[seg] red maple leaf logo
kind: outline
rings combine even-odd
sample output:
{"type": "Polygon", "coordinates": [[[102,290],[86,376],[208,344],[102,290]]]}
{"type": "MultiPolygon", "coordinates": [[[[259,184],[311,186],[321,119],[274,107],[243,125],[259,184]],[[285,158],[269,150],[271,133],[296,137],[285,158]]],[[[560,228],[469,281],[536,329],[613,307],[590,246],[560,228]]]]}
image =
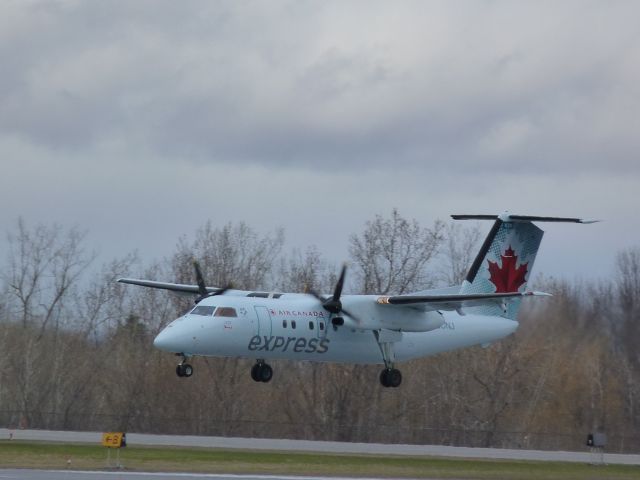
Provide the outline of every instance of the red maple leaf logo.
{"type": "Polygon", "coordinates": [[[497,262],[492,262],[488,259],[490,277],[490,281],[496,286],[496,293],[506,293],[517,292],[520,287],[526,283],[527,266],[528,262],[516,267],[518,258],[513,250],[510,246],[501,257],[502,261],[502,267],[498,266],[497,262]]]}

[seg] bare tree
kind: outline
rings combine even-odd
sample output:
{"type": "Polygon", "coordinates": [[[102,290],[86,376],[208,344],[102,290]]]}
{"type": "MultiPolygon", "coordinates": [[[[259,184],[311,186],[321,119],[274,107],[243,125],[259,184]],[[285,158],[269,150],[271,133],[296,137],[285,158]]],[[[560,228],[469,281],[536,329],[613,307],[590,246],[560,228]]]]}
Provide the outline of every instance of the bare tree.
{"type": "MultiPolygon", "coordinates": [[[[615,345],[621,352],[623,358],[621,363],[622,383],[626,386],[624,395],[625,409],[628,415],[628,421],[626,427],[636,431],[640,424],[640,410],[637,406],[640,395],[640,353],[638,347],[640,343],[640,247],[634,247],[619,252],[616,258],[616,267],[615,288],[619,314],[612,316],[615,320],[614,330],[615,334],[615,345]]],[[[606,317],[611,317],[611,311],[606,317]]]]}
{"type": "Polygon", "coordinates": [[[85,282],[82,291],[75,295],[75,317],[82,322],[76,327],[96,344],[110,328],[114,328],[130,313],[132,298],[144,292],[140,289],[136,291],[116,281],[121,277],[133,276],[132,267],[140,265],[140,260],[136,252],[134,252],[106,263],[85,282]]]}
{"type": "Polygon", "coordinates": [[[281,291],[288,292],[305,292],[311,289],[322,292],[331,292],[337,280],[337,268],[322,258],[322,255],[316,246],[310,246],[305,250],[304,255],[299,249],[294,249],[288,258],[282,258],[278,276],[277,286],[281,291]]]}
{"type": "Polygon", "coordinates": [[[640,246],[622,251],[616,256],[616,266],[617,272],[616,279],[618,300],[620,311],[618,330],[623,347],[631,362],[640,366],[640,353],[637,348],[640,341],[640,246]]]}
{"type": "Polygon", "coordinates": [[[184,237],[180,239],[177,250],[172,259],[173,271],[179,281],[189,282],[193,281],[193,271],[192,260],[197,259],[201,264],[207,283],[216,286],[232,284],[237,288],[253,289],[266,287],[276,259],[282,248],[284,241],[284,232],[280,229],[271,234],[260,236],[250,227],[243,222],[234,225],[229,223],[221,228],[215,228],[209,220],[205,225],[197,230],[194,241],[190,242],[184,237]]]}
{"type": "Polygon", "coordinates": [[[9,253],[8,270],[5,274],[5,281],[23,327],[32,322],[37,323],[42,333],[53,320],[57,329],[65,302],[70,290],[81,275],[92,262],[96,255],[86,253],[83,244],[86,233],[74,228],[65,231],[58,225],[38,225],[29,230],[24,221],[19,219],[17,225],[17,231],[8,233],[9,253]]]}
{"type": "Polygon", "coordinates": [[[66,230],[57,225],[37,225],[30,230],[21,218],[15,231],[8,234],[9,248],[8,265],[3,275],[7,293],[8,317],[12,331],[7,366],[10,376],[15,379],[12,395],[17,407],[21,412],[22,422],[28,424],[33,418],[33,411],[41,409],[58,399],[61,383],[58,372],[64,368],[63,357],[69,351],[70,345],[61,341],[61,327],[70,327],[73,323],[73,314],[66,304],[75,295],[74,288],[80,277],[96,256],[86,253],[83,245],[85,234],[74,228],[66,230]],[[21,326],[21,330],[16,329],[17,324],[21,326]]]}
{"type": "Polygon", "coordinates": [[[350,238],[350,246],[349,250],[358,283],[358,290],[362,293],[399,294],[431,286],[433,281],[428,280],[426,268],[429,262],[433,259],[441,245],[443,226],[442,222],[436,221],[431,228],[421,227],[415,219],[410,221],[403,218],[395,208],[387,220],[379,215],[366,223],[365,231],[360,235],[353,234],[350,238]]]}
{"type": "MultiPolygon", "coordinates": [[[[307,285],[329,293],[335,284],[336,267],[327,262],[316,247],[281,256],[282,232],[260,235],[244,224],[213,228],[210,223],[199,229],[193,241],[182,238],[171,261],[143,264],[133,255],[114,260],[86,280],[86,268],[92,257],[84,248],[84,234],[53,225],[28,228],[21,221],[11,234],[7,261],[0,273],[0,346],[4,360],[0,365],[0,423],[45,428],[117,428],[172,433],[266,436],[396,442],[441,442],[470,445],[519,445],[531,448],[577,448],[585,432],[599,425],[608,429],[613,450],[638,449],[640,363],[637,352],[640,303],[640,248],[620,252],[615,277],[598,283],[562,281],[541,277],[538,287],[555,296],[523,305],[517,334],[488,348],[472,348],[408,362],[403,368],[407,378],[400,389],[384,389],[377,386],[378,366],[340,365],[277,361],[277,374],[270,385],[254,383],[248,374],[252,361],[232,358],[197,358],[197,374],[193,379],[178,378],[174,372],[176,358],[152,347],[153,334],[183,309],[168,292],[125,286],[114,282],[119,275],[193,282],[192,257],[199,259],[211,285],[223,285],[232,280],[240,288],[272,287],[303,292],[307,285]]],[[[378,216],[351,238],[350,247],[358,289],[365,292],[402,292],[426,287],[434,281],[461,282],[478,242],[477,228],[443,227],[438,221],[430,229],[404,219],[394,210],[389,218],[378,216]]],[[[353,335],[371,335],[370,331],[358,330],[353,335]]]]}
{"type": "Polygon", "coordinates": [[[461,285],[464,280],[478,249],[481,233],[477,224],[465,227],[460,224],[455,223],[445,226],[443,234],[442,261],[441,274],[443,282],[446,286],[461,285]]]}

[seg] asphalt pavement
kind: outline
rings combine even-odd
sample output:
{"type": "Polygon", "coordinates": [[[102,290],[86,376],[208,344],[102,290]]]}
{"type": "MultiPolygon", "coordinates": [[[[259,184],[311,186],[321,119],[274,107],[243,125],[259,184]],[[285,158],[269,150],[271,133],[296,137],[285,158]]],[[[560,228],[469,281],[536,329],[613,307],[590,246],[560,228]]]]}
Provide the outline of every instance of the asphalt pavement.
{"type": "MultiPolygon", "coordinates": [[[[230,449],[338,453],[393,455],[451,457],[518,460],[556,461],[590,463],[594,462],[594,456],[588,452],[545,451],[533,450],[458,447],[431,445],[378,444],[342,442],[226,437],[158,435],[127,433],[127,445],[199,447],[230,449]]],[[[0,439],[31,440],[57,442],[88,443],[100,443],[102,432],[80,432],[33,430],[18,430],[0,429],[0,439]]],[[[604,453],[604,462],[610,464],[640,465],[640,454],[622,454],[604,453]]]]}

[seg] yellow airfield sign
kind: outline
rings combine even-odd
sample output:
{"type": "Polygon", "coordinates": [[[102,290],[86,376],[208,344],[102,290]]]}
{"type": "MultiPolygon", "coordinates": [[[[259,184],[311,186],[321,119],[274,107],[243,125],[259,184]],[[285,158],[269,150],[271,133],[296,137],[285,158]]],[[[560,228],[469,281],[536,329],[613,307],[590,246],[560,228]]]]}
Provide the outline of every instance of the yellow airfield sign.
{"type": "Polygon", "coordinates": [[[102,434],[102,445],[109,448],[120,448],[126,446],[125,439],[125,433],[121,432],[108,432],[102,434]]]}

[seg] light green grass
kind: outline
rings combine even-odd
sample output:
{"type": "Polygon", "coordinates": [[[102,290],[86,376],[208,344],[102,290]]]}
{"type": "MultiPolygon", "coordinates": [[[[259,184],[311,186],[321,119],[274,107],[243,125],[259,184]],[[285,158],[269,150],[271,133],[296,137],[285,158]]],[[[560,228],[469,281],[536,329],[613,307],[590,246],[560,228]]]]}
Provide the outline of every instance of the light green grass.
{"type": "MultiPolygon", "coordinates": [[[[120,450],[120,459],[126,470],[225,473],[248,473],[343,476],[362,477],[490,479],[574,479],[578,480],[601,479],[640,479],[640,467],[615,465],[593,466],[575,463],[453,459],[445,458],[363,455],[347,455],[228,450],[199,448],[161,447],[128,447],[120,450]]],[[[100,446],[70,444],[10,441],[0,441],[0,467],[65,469],[70,458],[70,469],[105,469],[108,449],[100,446]]]]}

